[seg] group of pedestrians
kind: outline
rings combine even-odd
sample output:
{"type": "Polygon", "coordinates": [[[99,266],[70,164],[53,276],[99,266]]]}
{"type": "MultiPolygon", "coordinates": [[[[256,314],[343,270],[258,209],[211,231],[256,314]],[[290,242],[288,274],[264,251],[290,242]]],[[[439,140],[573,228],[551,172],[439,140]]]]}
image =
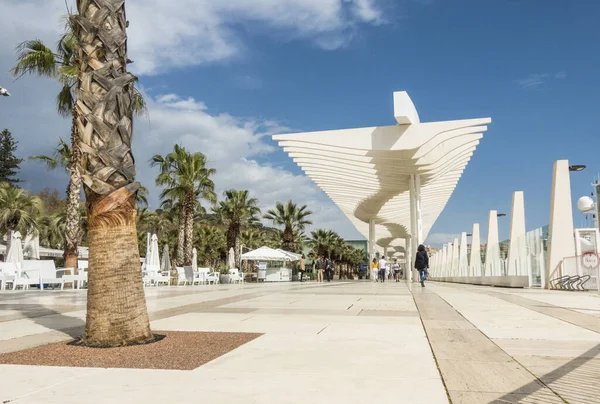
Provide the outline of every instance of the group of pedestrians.
{"type": "Polygon", "coordinates": [[[396,282],[400,282],[401,278],[403,277],[403,273],[397,260],[398,259],[394,259],[393,263],[390,264],[384,257],[378,260],[374,258],[371,264],[371,278],[373,282],[383,282],[387,279],[391,281],[392,277],[396,282]]]}
{"type": "MultiPolygon", "coordinates": [[[[404,274],[395,258],[393,264],[390,265],[384,257],[383,257],[378,260],[374,257],[371,266],[371,278],[373,282],[385,282],[386,278],[391,281],[392,274],[396,282],[400,282],[404,274]]],[[[424,287],[424,283],[428,276],[429,261],[427,252],[426,251],[424,245],[419,245],[415,260],[415,268],[419,273],[419,280],[423,288],[424,287]]]]}
{"type": "Polygon", "coordinates": [[[323,282],[324,275],[328,283],[333,279],[333,270],[331,258],[323,256],[319,256],[317,260],[317,282],[323,282]]]}

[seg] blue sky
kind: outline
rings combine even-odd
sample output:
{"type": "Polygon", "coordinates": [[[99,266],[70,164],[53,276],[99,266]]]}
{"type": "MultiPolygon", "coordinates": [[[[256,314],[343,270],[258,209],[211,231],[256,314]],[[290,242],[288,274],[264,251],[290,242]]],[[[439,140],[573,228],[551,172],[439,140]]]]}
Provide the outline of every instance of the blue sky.
{"type": "MultiPolygon", "coordinates": [[[[559,158],[589,166],[586,171],[572,175],[573,199],[590,193],[592,180],[600,170],[598,151],[600,133],[595,119],[600,101],[600,57],[598,53],[600,2],[589,0],[575,1],[542,0],[516,1],[459,0],[399,1],[386,0],[324,1],[320,3],[309,0],[256,0],[256,9],[248,10],[236,0],[229,10],[209,12],[187,9],[188,14],[207,12],[206,17],[184,17],[185,28],[160,27],[165,42],[152,47],[149,39],[134,31],[130,49],[141,71],[141,85],[158,107],[171,112],[188,99],[187,109],[214,119],[201,127],[215,129],[214,120],[234,127],[247,129],[255,151],[230,153],[261,168],[293,178],[307,188],[294,188],[292,195],[256,188],[257,197],[270,193],[279,198],[299,196],[304,201],[322,203],[328,199],[301,177],[302,173],[265,134],[281,131],[307,131],[394,124],[392,91],[407,90],[419,111],[422,122],[491,116],[493,121],[445,210],[433,228],[432,242],[437,243],[462,231],[469,231],[473,222],[480,222],[485,236],[488,210],[495,209],[509,214],[512,191],[525,190],[527,229],[548,224],[552,163],[559,158]],[[209,35],[211,43],[204,48],[202,35],[209,35]],[[198,30],[196,37],[184,36],[190,29],[198,30]]],[[[358,236],[331,203],[317,219],[349,237],[358,236]]],[[[151,110],[150,123],[139,124],[158,136],[171,133],[159,119],[170,115],[151,110]]],[[[138,4],[129,15],[133,28],[145,20],[138,4]]],[[[227,144],[220,146],[224,156],[206,155],[216,161],[227,160],[227,144]]],[[[508,219],[500,219],[501,238],[508,235],[508,219]]],[[[10,123],[13,114],[3,110],[0,117],[10,123]]],[[[574,224],[579,225],[584,218],[576,212],[574,224]]],[[[15,28],[10,40],[20,38],[15,28]]],[[[10,0],[0,0],[0,5],[9,6],[10,0]]],[[[41,186],[32,180],[32,189],[41,186]]]]}

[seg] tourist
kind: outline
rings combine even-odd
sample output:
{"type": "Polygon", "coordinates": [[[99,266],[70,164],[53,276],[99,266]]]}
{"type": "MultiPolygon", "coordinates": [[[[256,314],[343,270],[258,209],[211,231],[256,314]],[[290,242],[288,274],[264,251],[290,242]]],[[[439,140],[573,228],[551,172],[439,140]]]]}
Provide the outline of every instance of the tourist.
{"type": "Polygon", "coordinates": [[[325,267],[325,262],[322,256],[319,256],[317,263],[317,270],[318,268],[317,277],[317,281],[319,282],[323,282],[323,278],[325,267]]]}
{"type": "Polygon", "coordinates": [[[333,278],[332,263],[329,257],[327,257],[325,263],[325,272],[327,280],[329,283],[333,278]]]}
{"type": "Polygon", "coordinates": [[[373,282],[377,282],[378,281],[379,263],[378,263],[376,258],[373,258],[373,260],[371,266],[371,278],[373,282]]]}
{"type": "Polygon", "coordinates": [[[427,271],[429,262],[428,261],[428,256],[426,251],[424,245],[419,245],[415,261],[415,269],[417,269],[419,273],[419,277],[422,287],[425,287],[424,282],[427,277],[427,271]]]}
{"type": "Polygon", "coordinates": [[[394,263],[392,264],[392,268],[395,281],[398,282],[400,281],[400,267],[397,259],[394,259],[394,263]]]}
{"type": "Polygon", "coordinates": [[[300,270],[299,268],[300,274],[300,282],[304,281],[303,280],[303,276],[305,269],[305,258],[304,254],[302,254],[300,262],[300,270]]]}
{"type": "Polygon", "coordinates": [[[387,266],[387,262],[383,256],[379,261],[379,275],[381,279],[382,282],[385,282],[385,279],[387,275],[387,270],[388,270],[387,266]]]}

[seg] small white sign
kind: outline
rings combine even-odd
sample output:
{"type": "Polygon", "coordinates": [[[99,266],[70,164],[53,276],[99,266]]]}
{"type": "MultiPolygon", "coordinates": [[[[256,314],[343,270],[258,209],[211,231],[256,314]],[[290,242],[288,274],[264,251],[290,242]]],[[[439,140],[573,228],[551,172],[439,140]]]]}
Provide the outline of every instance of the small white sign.
{"type": "Polygon", "coordinates": [[[583,267],[589,270],[594,270],[598,268],[600,261],[597,253],[584,253],[581,258],[581,262],[583,267]]]}
{"type": "Polygon", "coordinates": [[[265,262],[259,262],[258,266],[259,270],[266,270],[267,268],[267,263],[265,262]]]}

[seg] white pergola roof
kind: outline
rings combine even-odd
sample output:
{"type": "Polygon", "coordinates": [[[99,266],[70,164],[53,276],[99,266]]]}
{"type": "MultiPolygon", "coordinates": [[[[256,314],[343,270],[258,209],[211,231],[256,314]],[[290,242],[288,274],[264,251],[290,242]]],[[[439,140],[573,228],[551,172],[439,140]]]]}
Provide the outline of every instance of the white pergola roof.
{"type": "Polygon", "coordinates": [[[396,92],[394,96],[395,116],[398,124],[393,126],[373,127],[278,135],[272,136],[298,165],[339,207],[362,235],[369,237],[369,220],[375,220],[376,242],[378,246],[395,248],[397,252],[404,252],[404,238],[411,234],[410,201],[410,177],[414,174],[420,176],[421,204],[423,240],[445,207],[491,119],[487,118],[426,123],[420,123],[415,107],[406,92],[396,92]]]}

